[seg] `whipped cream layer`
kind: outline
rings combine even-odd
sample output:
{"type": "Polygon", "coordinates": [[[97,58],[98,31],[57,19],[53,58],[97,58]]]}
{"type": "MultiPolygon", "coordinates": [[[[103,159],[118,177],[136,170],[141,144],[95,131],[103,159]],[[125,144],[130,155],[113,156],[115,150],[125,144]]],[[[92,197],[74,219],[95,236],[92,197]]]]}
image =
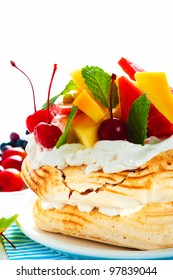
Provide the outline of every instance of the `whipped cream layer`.
{"type": "MultiPolygon", "coordinates": [[[[143,208],[142,204],[141,206],[131,207],[126,208],[122,209],[117,207],[99,207],[97,211],[108,216],[118,216],[118,215],[122,217],[136,212],[141,210],[143,208]]],[[[72,203],[69,203],[69,201],[65,202],[67,203],[51,202],[46,202],[42,201],[42,208],[45,210],[54,209],[58,209],[58,210],[62,209],[65,205],[69,205],[76,206],[78,207],[79,211],[88,213],[92,211],[95,207],[93,206],[80,204],[80,202],[76,204],[72,203]]]]}
{"type": "Polygon", "coordinates": [[[44,165],[49,165],[55,167],[55,166],[59,169],[63,169],[68,166],[80,166],[85,165],[86,167],[85,171],[87,175],[91,172],[101,170],[105,173],[114,173],[126,170],[132,170],[137,168],[144,164],[151,159],[160,153],[168,150],[173,149],[173,136],[170,137],[162,141],[159,141],[155,143],[151,143],[143,145],[138,144],[134,144],[127,141],[98,141],[92,148],[87,148],[83,145],[78,143],[70,144],[65,144],[57,149],[55,148],[51,150],[42,149],[35,141],[33,134],[29,134],[27,138],[28,142],[26,149],[26,151],[31,159],[32,163],[32,168],[36,169],[44,165]]]}

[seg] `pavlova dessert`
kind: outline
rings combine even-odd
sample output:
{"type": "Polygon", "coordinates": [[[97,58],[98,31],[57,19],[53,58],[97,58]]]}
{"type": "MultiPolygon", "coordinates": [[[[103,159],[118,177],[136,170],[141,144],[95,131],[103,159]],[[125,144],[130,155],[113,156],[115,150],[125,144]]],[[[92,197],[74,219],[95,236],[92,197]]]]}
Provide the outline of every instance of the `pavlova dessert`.
{"type": "MultiPolygon", "coordinates": [[[[117,66],[123,69],[124,75],[118,77],[116,73],[110,74],[105,72],[102,68],[88,65],[71,73],[71,78],[63,91],[50,99],[50,92],[53,79],[57,67],[55,63],[49,89],[48,98],[42,109],[35,112],[27,118],[26,123],[29,133],[27,137],[28,144],[26,148],[27,154],[22,166],[22,175],[26,184],[38,197],[33,209],[33,215],[37,227],[43,230],[96,241],[119,246],[145,250],[173,247],[173,96],[165,73],[157,72],[147,72],[125,58],[120,58],[117,66]]],[[[26,75],[15,63],[10,63],[26,75]]]]}

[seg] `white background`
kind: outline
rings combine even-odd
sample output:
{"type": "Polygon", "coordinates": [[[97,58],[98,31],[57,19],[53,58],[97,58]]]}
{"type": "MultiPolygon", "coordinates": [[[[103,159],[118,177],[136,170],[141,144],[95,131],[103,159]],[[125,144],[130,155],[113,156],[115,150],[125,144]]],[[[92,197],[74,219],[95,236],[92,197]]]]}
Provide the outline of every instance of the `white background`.
{"type": "Polygon", "coordinates": [[[68,71],[79,66],[92,65],[96,65],[102,67],[107,71],[118,73],[119,69],[116,62],[123,56],[134,62],[149,71],[163,71],[167,73],[169,81],[173,84],[173,20],[171,0],[147,0],[143,1],[139,0],[56,0],[5,0],[7,1],[0,0],[0,142],[7,140],[11,132],[15,131],[21,134],[25,134],[25,120],[28,115],[33,113],[33,105],[31,89],[29,83],[23,75],[10,65],[10,60],[14,60],[18,66],[24,70],[31,79],[35,90],[38,110],[46,100],[49,83],[53,68],[53,64],[57,62],[59,69],[56,75],[51,92],[51,96],[57,94],[62,87],[64,77],[62,74],[64,69],[68,71]]]}

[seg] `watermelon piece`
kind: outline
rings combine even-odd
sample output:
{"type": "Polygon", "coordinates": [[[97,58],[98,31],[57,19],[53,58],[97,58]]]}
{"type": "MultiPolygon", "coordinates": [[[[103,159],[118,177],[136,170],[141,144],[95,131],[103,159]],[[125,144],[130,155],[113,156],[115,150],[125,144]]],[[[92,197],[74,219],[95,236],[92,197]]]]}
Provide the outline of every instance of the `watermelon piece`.
{"type": "Polygon", "coordinates": [[[121,76],[118,80],[119,98],[120,103],[121,119],[125,122],[127,121],[129,114],[129,112],[134,101],[141,95],[141,91],[127,78],[125,76],[121,76]]]}
{"type": "Polygon", "coordinates": [[[136,72],[145,72],[145,70],[141,68],[141,67],[126,59],[127,58],[122,57],[118,62],[118,63],[122,69],[130,78],[130,79],[135,80],[135,77],[134,76],[136,72]]]}
{"type": "Polygon", "coordinates": [[[173,124],[162,114],[161,114],[153,104],[151,104],[149,113],[148,124],[148,137],[153,136],[160,138],[161,137],[168,137],[172,135],[173,133],[173,124]]]}
{"type": "MultiPolygon", "coordinates": [[[[141,95],[141,91],[127,78],[125,76],[121,76],[118,80],[119,97],[120,103],[121,118],[124,122],[128,122],[127,121],[131,107],[134,101],[141,95]]],[[[147,135],[148,137],[152,136],[159,137],[168,137],[172,135],[173,133],[173,125],[163,114],[158,111],[156,107],[152,104],[151,104],[149,113],[148,124],[148,131],[147,135]]]]}

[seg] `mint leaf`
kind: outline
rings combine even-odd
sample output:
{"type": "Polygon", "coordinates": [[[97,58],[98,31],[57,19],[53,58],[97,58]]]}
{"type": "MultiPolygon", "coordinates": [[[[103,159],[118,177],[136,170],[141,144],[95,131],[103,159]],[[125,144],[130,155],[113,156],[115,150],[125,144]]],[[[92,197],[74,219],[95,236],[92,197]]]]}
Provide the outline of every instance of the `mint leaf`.
{"type": "Polygon", "coordinates": [[[15,220],[16,222],[16,220],[18,216],[18,214],[16,214],[8,218],[4,218],[4,217],[0,219],[0,234],[4,232],[15,220]]]}
{"type": "Polygon", "coordinates": [[[2,233],[10,226],[11,226],[12,223],[13,225],[14,220],[15,222],[18,216],[18,214],[16,214],[8,218],[4,218],[4,217],[0,219],[0,242],[2,241],[2,237],[7,240],[8,243],[14,248],[15,248],[14,244],[10,242],[10,240],[2,233]]]}
{"type": "Polygon", "coordinates": [[[73,105],[69,115],[68,117],[68,121],[64,131],[62,135],[60,137],[58,141],[57,140],[56,148],[58,148],[62,145],[66,143],[66,141],[69,131],[72,121],[74,118],[77,112],[78,108],[78,106],[74,105],[73,105]]]}
{"type": "MultiPolygon", "coordinates": [[[[83,68],[82,68],[81,72],[86,84],[93,95],[95,99],[99,100],[101,104],[105,107],[110,109],[110,95],[111,79],[111,75],[110,75],[102,69],[96,66],[91,66],[89,67],[88,65],[83,68]]],[[[114,108],[118,103],[118,93],[116,84],[114,84],[112,95],[112,104],[114,108]]]]}
{"type": "MultiPolygon", "coordinates": [[[[51,98],[49,102],[50,104],[50,106],[54,104],[55,102],[59,97],[68,93],[72,90],[76,90],[78,88],[74,81],[72,80],[70,80],[62,92],[51,98]]],[[[46,103],[42,106],[42,110],[46,109],[47,107],[47,103],[46,103]]]]}
{"type": "Polygon", "coordinates": [[[150,101],[147,99],[146,94],[142,94],[141,96],[136,99],[132,105],[127,122],[128,129],[129,141],[130,141],[136,144],[144,144],[144,140],[146,139],[147,135],[147,127],[148,117],[150,105],[150,101]]]}

